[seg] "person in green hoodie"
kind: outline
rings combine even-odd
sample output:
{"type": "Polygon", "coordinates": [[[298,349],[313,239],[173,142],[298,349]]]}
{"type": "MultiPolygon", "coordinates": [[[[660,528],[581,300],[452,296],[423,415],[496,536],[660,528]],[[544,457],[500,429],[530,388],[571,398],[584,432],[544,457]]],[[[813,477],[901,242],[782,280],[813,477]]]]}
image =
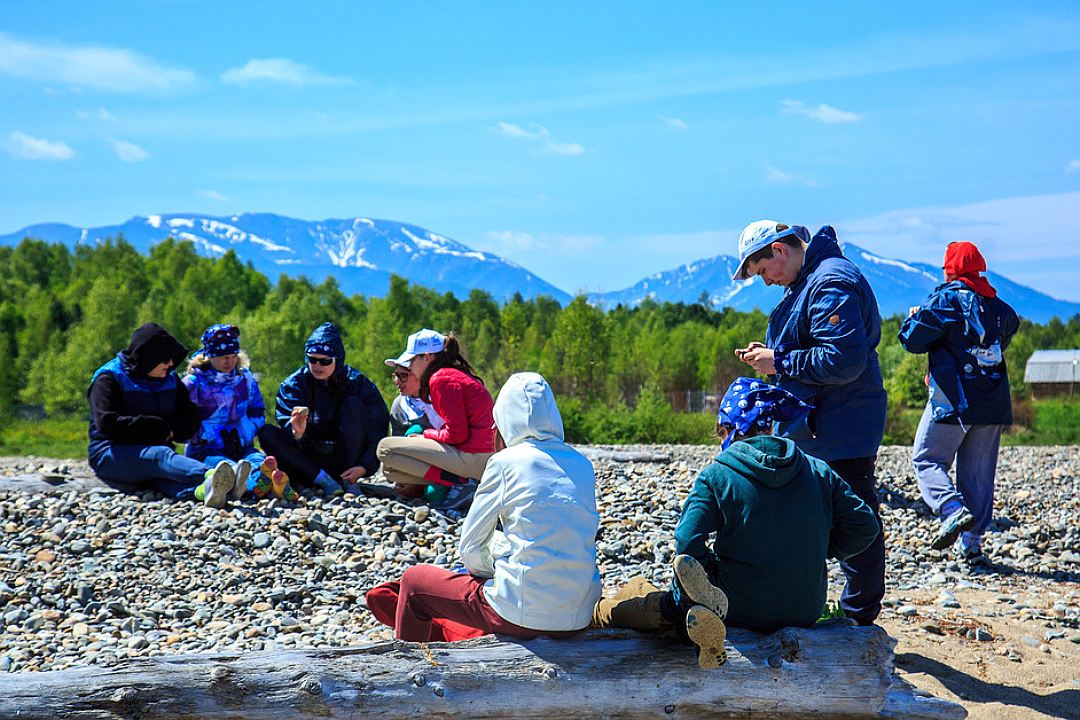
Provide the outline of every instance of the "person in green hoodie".
{"type": "Polygon", "coordinates": [[[817,621],[827,599],[826,558],[846,559],[868,547],[881,530],[869,506],[823,461],[803,453],[792,440],[772,435],[775,423],[797,421],[814,409],[786,391],[756,379],[740,377],[730,386],[721,403],[716,431],[721,439],[721,454],[697,476],[675,530],[674,580],[666,593],[636,577],[611,598],[602,599],[596,606],[592,623],[598,627],[671,628],[698,645],[701,668],[717,667],[725,661],[726,624],[767,633],[786,626],[811,626],[817,621]]]}

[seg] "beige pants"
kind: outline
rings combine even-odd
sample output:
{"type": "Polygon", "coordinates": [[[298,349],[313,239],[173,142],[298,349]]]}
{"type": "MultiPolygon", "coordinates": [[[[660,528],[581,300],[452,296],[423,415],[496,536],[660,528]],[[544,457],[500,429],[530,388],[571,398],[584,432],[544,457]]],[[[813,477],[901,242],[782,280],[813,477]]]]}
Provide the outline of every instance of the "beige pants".
{"type": "Polygon", "coordinates": [[[410,437],[387,437],[380,441],[377,448],[377,457],[381,462],[384,475],[390,482],[406,484],[429,484],[429,480],[423,476],[434,466],[464,478],[481,479],[488,460],[493,453],[469,453],[460,451],[454,447],[426,438],[414,436],[410,437]]]}
{"type": "Polygon", "coordinates": [[[591,626],[601,628],[615,627],[642,630],[657,630],[671,627],[660,614],[660,601],[665,593],[642,576],[633,577],[611,597],[601,598],[595,605],[591,626]]]}

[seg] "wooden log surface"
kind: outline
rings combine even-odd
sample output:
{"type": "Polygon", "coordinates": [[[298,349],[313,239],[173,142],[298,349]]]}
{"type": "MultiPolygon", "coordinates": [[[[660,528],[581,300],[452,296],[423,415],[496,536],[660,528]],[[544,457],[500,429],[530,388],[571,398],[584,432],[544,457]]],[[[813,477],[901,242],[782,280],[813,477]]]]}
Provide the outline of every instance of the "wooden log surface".
{"type": "Polygon", "coordinates": [[[79,668],[54,672],[13,674],[0,679],[0,717],[27,720],[176,720],[183,719],[282,720],[286,718],[699,718],[710,717],[859,718],[898,717],[952,720],[966,716],[961,706],[918,694],[893,675],[893,641],[881,628],[833,627],[825,629],[785,629],[767,636],[733,629],[729,635],[729,661],[717,670],[700,670],[692,648],[670,637],[616,630],[590,631],[567,640],[516,641],[488,636],[469,642],[420,644],[386,641],[353,648],[188,656],[161,656],[105,668],[79,668]]]}

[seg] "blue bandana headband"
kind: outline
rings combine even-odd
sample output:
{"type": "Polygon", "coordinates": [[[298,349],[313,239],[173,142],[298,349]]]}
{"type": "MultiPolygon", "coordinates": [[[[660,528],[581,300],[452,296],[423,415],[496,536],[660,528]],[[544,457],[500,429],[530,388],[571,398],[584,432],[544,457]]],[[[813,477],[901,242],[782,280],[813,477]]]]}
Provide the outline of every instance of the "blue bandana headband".
{"type": "Polygon", "coordinates": [[[240,349],[239,337],[240,331],[236,326],[225,324],[215,324],[205,331],[202,337],[202,347],[199,352],[208,357],[213,358],[238,353],[240,349]]]}
{"type": "Polygon", "coordinates": [[[762,381],[740,376],[729,387],[721,402],[717,420],[718,424],[726,424],[735,428],[722,443],[722,448],[726,449],[733,441],[736,434],[745,434],[755,427],[767,428],[778,422],[792,422],[808,415],[814,408],[787,391],[762,381]]]}
{"type": "Polygon", "coordinates": [[[323,355],[329,357],[336,357],[334,350],[330,344],[322,343],[312,343],[310,342],[305,345],[305,354],[309,355],[314,354],[323,355]]]}

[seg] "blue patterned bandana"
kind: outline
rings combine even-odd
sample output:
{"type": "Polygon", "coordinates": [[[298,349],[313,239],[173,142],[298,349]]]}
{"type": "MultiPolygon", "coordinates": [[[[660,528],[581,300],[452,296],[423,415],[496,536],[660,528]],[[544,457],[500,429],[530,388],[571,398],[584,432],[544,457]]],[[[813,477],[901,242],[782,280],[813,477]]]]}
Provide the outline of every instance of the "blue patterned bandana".
{"type": "Polygon", "coordinates": [[[736,434],[745,434],[754,427],[767,428],[778,422],[788,422],[796,420],[809,414],[814,408],[783,389],[758,380],[740,376],[732,384],[724,395],[717,418],[718,424],[732,425],[736,431],[729,434],[722,444],[722,448],[726,449],[733,441],[736,434]]]}
{"type": "Polygon", "coordinates": [[[327,343],[308,342],[305,346],[305,354],[310,355],[314,354],[327,356],[328,357],[337,357],[333,347],[327,343]]]}
{"type": "Polygon", "coordinates": [[[236,326],[225,324],[215,324],[205,331],[202,337],[202,346],[200,353],[212,358],[238,353],[240,349],[239,337],[240,331],[236,326]]]}

